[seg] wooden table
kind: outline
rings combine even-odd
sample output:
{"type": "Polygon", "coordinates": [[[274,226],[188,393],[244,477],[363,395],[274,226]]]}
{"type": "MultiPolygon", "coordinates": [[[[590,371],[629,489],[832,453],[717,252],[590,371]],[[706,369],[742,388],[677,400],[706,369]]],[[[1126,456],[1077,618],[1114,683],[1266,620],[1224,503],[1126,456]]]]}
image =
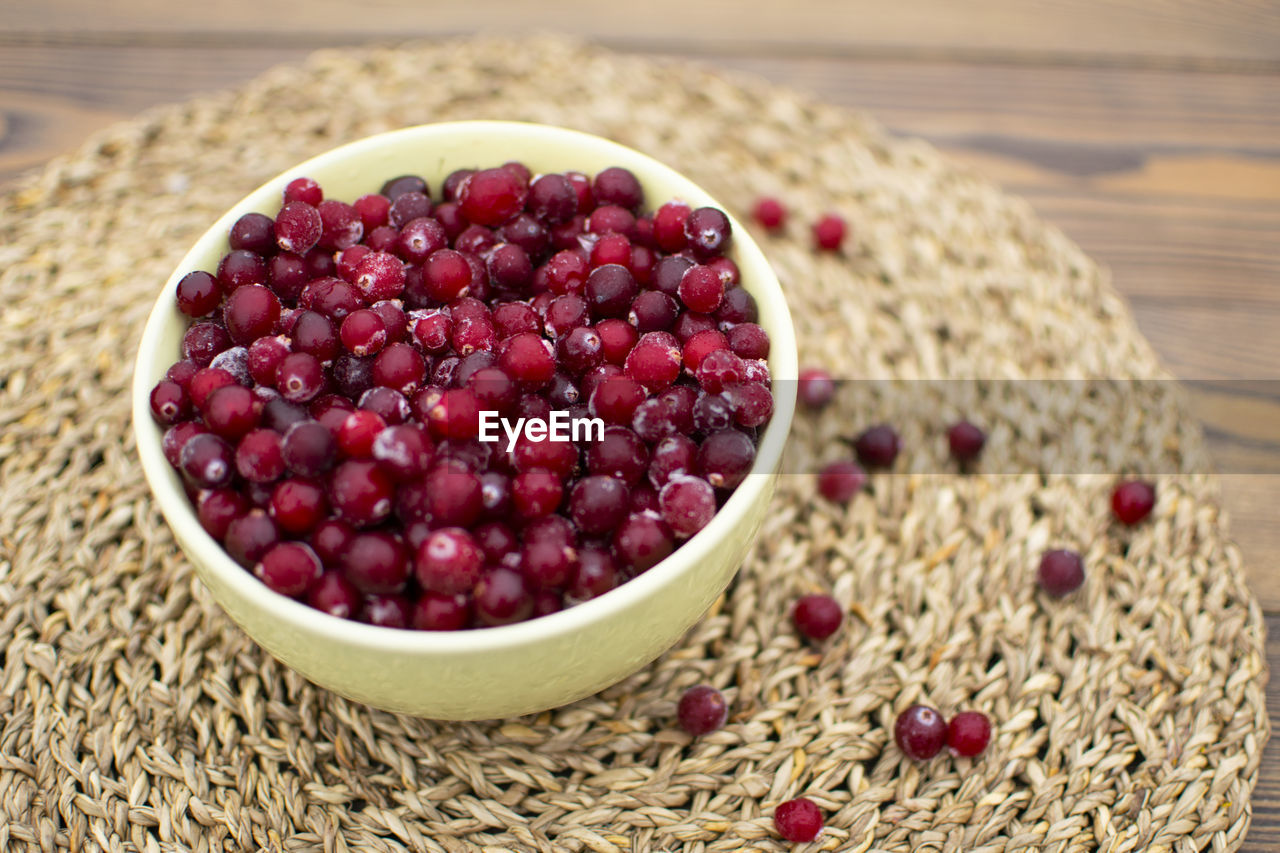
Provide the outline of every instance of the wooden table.
{"type": "MultiPolygon", "coordinates": [[[[540,29],[581,34],[618,49],[687,57],[810,90],[829,102],[869,110],[896,131],[923,137],[1024,197],[1110,269],[1143,330],[1173,371],[1183,378],[1214,380],[1213,394],[1198,396],[1222,477],[1224,497],[1271,630],[1268,660],[1280,663],[1280,498],[1280,219],[1280,4],[1258,0],[965,0],[898,0],[889,4],[795,0],[791,4],[654,0],[638,3],[548,2],[406,3],[389,0],[361,7],[346,0],[231,0],[202,4],[159,3],[152,0],[57,0],[45,3],[7,3],[0,19],[0,187],[59,152],[70,150],[92,131],[147,107],[238,84],[272,65],[299,59],[316,47],[489,30],[514,33],[540,29]]],[[[1264,757],[1247,851],[1280,849],[1280,745],[1264,757]]],[[[1268,689],[1272,709],[1280,707],[1280,682],[1268,689]]]]}

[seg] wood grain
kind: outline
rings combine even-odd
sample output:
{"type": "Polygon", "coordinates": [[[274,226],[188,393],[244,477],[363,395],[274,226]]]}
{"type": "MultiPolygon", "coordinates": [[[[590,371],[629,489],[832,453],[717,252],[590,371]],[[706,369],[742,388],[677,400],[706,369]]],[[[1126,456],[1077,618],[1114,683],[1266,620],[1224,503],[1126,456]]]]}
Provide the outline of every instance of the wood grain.
{"type": "MultiPolygon", "coordinates": [[[[106,4],[67,0],[50,4],[11,4],[0,22],[0,183],[80,144],[91,131],[153,105],[239,84],[276,63],[298,60],[314,47],[359,42],[373,36],[406,37],[486,30],[522,32],[534,25],[596,37],[611,45],[703,61],[811,91],[823,100],[870,111],[897,132],[920,136],[1029,201],[1111,271],[1143,331],[1177,375],[1214,381],[1193,388],[1193,414],[1206,425],[1233,533],[1244,551],[1252,584],[1269,616],[1268,661],[1280,660],[1280,531],[1280,399],[1275,381],[1280,361],[1280,132],[1280,4],[1255,0],[1119,0],[949,3],[933,0],[877,5],[817,0],[755,6],[748,15],[726,0],[694,5],[658,0],[639,6],[568,3],[409,4],[383,1],[360,15],[340,0],[317,0],[305,8],[280,0],[177,6],[146,0],[106,4]]],[[[1255,821],[1244,851],[1280,850],[1280,749],[1269,748],[1253,802],[1255,821]]],[[[1279,680],[1267,687],[1272,709],[1280,706],[1279,680]]]]}
{"type": "Polygon", "coordinates": [[[201,41],[222,37],[228,45],[298,43],[341,34],[343,40],[465,33],[475,30],[520,34],[546,29],[591,37],[626,47],[651,49],[677,46],[685,51],[739,49],[746,46],[799,56],[820,52],[840,56],[861,51],[914,55],[993,55],[1036,61],[1126,60],[1135,57],[1181,65],[1224,64],[1241,67],[1267,67],[1280,60],[1280,7],[1263,0],[987,0],[905,0],[893,3],[815,0],[787,3],[743,3],[731,0],[690,3],[679,0],[650,0],[644,3],[603,3],[575,0],[523,3],[513,0],[460,4],[378,0],[357,9],[345,0],[314,0],[305,4],[283,0],[224,0],[218,3],[173,3],[151,0],[105,3],[94,0],[59,0],[48,3],[10,3],[0,27],[13,40],[31,34],[136,38],[140,35],[198,34],[201,41]]]}

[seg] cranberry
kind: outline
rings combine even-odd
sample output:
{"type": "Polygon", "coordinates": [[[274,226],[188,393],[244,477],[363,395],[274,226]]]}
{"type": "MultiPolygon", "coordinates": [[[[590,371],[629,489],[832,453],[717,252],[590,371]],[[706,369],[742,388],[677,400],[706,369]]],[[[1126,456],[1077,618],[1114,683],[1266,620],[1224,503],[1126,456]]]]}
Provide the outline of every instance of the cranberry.
{"type": "Polygon", "coordinates": [[[684,311],[678,317],[672,330],[683,345],[695,335],[701,332],[717,329],[716,319],[708,315],[690,311],[684,311]]]}
{"type": "Polygon", "coordinates": [[[371,449],[372,456],[395,479],[402,482],[411,480],[424,474],[430,465],[431,457],[430,443],[419,427],[405,424],[390,426],[383,430],[375,437],[371,449]]]}
{"type": "Polygon", "coordinates": [[[268,263],[267,283],[279,298],[292,302],[297,299],[310,279],[310,273],[304,259],[295,254],[286,252],[274,255],[268,263]]]}
{"type": "Polygon", "coordinates": [[[573,574],[577,561],[577,551],[570,545],[552,538],[535,538],[527,537],[520,554],[520,570],[527,584],[535,589],[542,590],[563,587],[573,574]]]}
{"type": "Polygon", "coordinates": [[[286,203],[281,209],[275,220],[274,231],[276,242],[280,249],[300,255],[304,255],[318,244],[323,231],[323,224],[319,211],[313,206],[303,201],[294,200],[286,203]]]}
{"type": "Polygon", "coordinates": [[[555,372],[555,365],[554,351],[549,343],[536,334],[526,332],[510,337],[503,345],[499,358],[500,367],[511,377],[524,384],[534,386],[542,384],[550,380],[555,372]]]}
{"type": "Polygon", "coordinates": [[[165,378],[177,384],[184,393],[188,393],[190,382],[201,368],[193,362],[185,359],[172,364],[166,371],[165,378]]]}
{"type": "Polygon", "coordinates": [[[785,206],[778,199],[771,197],[762,197],[756,202],[752,212],[753,217],[761,226],[770,231],[779,231],[784,227],[787,213],[785,206]]]}
{"type": "Polygon", "coordinates": [[[634,231],[636,219],[631,211],[623,207],[615,205],[603,205],[594,210],[587,219],[587,230],[592,234],[603,236],[613,234],[625,237],[634,231]]]}
{"type": "Polygon", "coordinates": [[[566,597],[572,602],[581,602],[597,597],[614,588],[620,579],[616,563],[610,551],[604,548],[589,547],[578,550],[577,564],[566,589],[566,597]]]}
{"type": "Polygon", "coordinates": [[[669,555],[675,549],[671,530],[663,520],[651,514],[632,514],[617,527],[612,540],[615,553],[620,561],[637,573],[645,571],[669,555]]]}
{"type": "Polygon", "coordinates": [[[678,252],[686,247],[688,240],[685,234],[685,224],[692,210],[682,201],[671,201],[660,206],[653,216],[653,240],[657,247],[665,252],[678,252]]]}
{"type": "Polygon", "coordinates": [[[298,535],[307,533],[316,527],[324,518],[329,509],[324,490],[316,482],[297,478],[293,478],[279,482],[272,491],[270,499],[270,512],[277,525],[285,532],[298,535]]]}
{"type": "Polygon", "coordinates": [[[324,198],[322,188],[314,179],[304,176],[290,180],[283,191],[283,198],[284,202],[300,201],[313,206],[319,204],[324,198]]]}
{"type": "Polygon", "coordinates": [[[658,291],[650,290],[640,293],[632,303],[628,318],[630,323],[640,332],[667,331],[671,329],[679,313],[679,307],[672,297],[658,291]]]}
{"type": "Polygon", "coordinates": [[[153,419],[162,426],[170,426],[182,420],[189,415],[191,407],[187,392],[176,382],[167,379],[161,381],[152,389],[149,400],[153,419]]]}
{"type": "Polygon", "coordinates": [[[283,461],[290,471],[303,477],[316,477],[329,470],[335,462],[336,454],[336,441],[328,429],[315,421],[303,421],[288,428],[283,437],[281,450],[283,461]]]}
{"type": "Polygon", "coordinates": [[[394,489],[394,485],[389,476],[373,461],[361,460],[349,460],[337,467],[330,476],[330,498],[339,517],[358,527],[370,525],[382,520],[390,514],[394,489]]]}
{"type": "Polygon", "coordinates": [[[231,523],[248,512],[249,508],[248,501],[238,492],[226,488],[201,492],[197,502],[197,513],[201,526],[213,537],[220,540],[224,539],[231,523]]]}
{"type": "Polygon", "coordinates": [[[334,519],[329,519],[320,523],[311,533],[308,541],[326,567],[340,567],[357,534],[356,530],[344,522],[334,519]]]}
{"type": "Polygon", "coordinates": [[[436,311],[417,318],[412,325],[414,339],[426,352],[438,352],[445,349],[449,345],[452,332],[452,321],[450,315],[441,311],[436,311]]]}
{"type": "Polygon", "coordinates": [[[563,496],[563,486],[561,478],[556,474],[543,469],[538,469],[518,474],[512,483],[512,496],[514,508],[519,516],[526,519],[538,518],[554,512],[559,505],[563,496]]]}
{"type": "Polygon", "coordinates": [[[285,399],[294,402],[308,402],[318,396],[325,386],[325,376],[323,367],[316,357],[306,353],[296,352],[286,355],[279,363],[276,370],[275,385],[285,399]]]}
{"type": "Polygon", "coordinates": [[[800,371],[798,379],[798,396],[801,403],[810,409],[819,410],[826,407],[834,397],[836,389],[835,382],[830,373],[822,368],[810,368],[800,371]]]}
{"type": "Polygon", "coordinates": [[[729,349],[715,349],[702,357],[695,372],[695,377],[703,389],[712,394],[718,394],[728,386],[744,380],[746,367],[742,359],[729,349]]]}
{"type": "Polygon", "coordinates": [[[227,371],[220,368],[209,367],[198,370],[192,377],[187,387],[187,394],[191,403],[197,409],[203,412],[212,393],[218,389],[236,384],[233,376],[227,371]]]}
{"type": "Polygon", "coordinates": [[[333,616],[346,619],[354,618],[363,605],[363,598],[359,590],[339,571],[324,571],[309,587],[306,594],[306,603],[312,607],[333,616]]]}
{"type": "Polygon", "coordinates": [[[575,294],[566,294],[553,298],[547,306],[543,322],[550,337],[559,338],[573,329],[585,325],[588,321],[588,311],[587,304],[583,298],[575,294]]]}
{"type": "Polygon", "coordinates": [[[375,311],[368,309],[358,309],[347,316],[342,322],[340,333],[342,344],[355,356],[367,356],[375,354],[380,351],[387,341],[386,325],[375,311]]]}
{"type": "Polygon", "coordinates": [[[428,186],[423,178],[415,175],[403,175],[386,180],[379,191],[381,195],[392,201],[407,193],[413,192],[428,195],[428,186]]]}
{"type": "Polygon", "coordinates": [[[342,423],[336,436],[339,451],[348,458],[368,458],[372,456],[374,441],[386,426],[385,420],[379,415],[371,411],[357,410],[348,414],[342,423]]]}
{"type": "Polygon", "coordinates": [[[561,174],[550,174],[541,176],[530,185],[527,207],[534,215],[550,224],[557,224],[571,219],[578,212],[578,196],[571,182],[561,174]]]}
{"type": "Polygon", "coordinates": [[[698,467],[711,485],[717,488],[732,489],[741,483],[749,472],[755,457],[755,444],[745,433],[730,428],[710,435],[699,446],[698,467]]]}
{"type": "Polygon", "coordinates": [[[953,458],[962,464],[971,463],[982,453],[986,438],[985,433],[978,427],[967,421],[961,421],[952,425],[948,430],[947,436],[950,452],[953,458]]]}
{"type": "Polygon", "coordinates": [[[471,603],[467,596],[462,594],[448,595],[427,591],[415,602],[411,623],[417,630],[454,631],[466,628],[471,618],[471,603]]]}
{"type": "Polygon", "coordinates": [[[659,493],[659,504],[663,518],[676,535],[683,537],[692,536],[708,524],[717,510],[714,491],[708,482],[700,478],[686,475],[676,475],[669,478],[659,493]]]}
{"type": "Polygon", "coordinates": [[[722,253],[728,249],[732,238],[730,221],[722,211],[711,207],[702,207],[692,211],[686,220],[684,230],[689,246],[698,257],[707,258],[722,253]]]}
{"type": "Polygon", "coordinates": [[[673,336],[665,332],[647,332],[641,337],[624,362],[624,374],[644,385],[650,392],[662,390],[674,383],[680,374],[682,359],[681,350],[673,336]]]}
{"type": "Polygon", "coordinates": [[[648,470],[648,479],[657,490],[663,488],[669,480],[678,475],[695,474],[698,469],[697,456],[699,447],[685,435],[676,434],[668,436],[660,440],[653,450],[648,470]]]}
{"type": "Polygon", "coordinates": [[[191,438],[197,435],[210,433],[208,429],[198,422],[192,421],[185,421],[176,424],[165,432],[162,441],[162,451],[170,464],[176,468],[181,468],[181,455],[182,451],[191,438]]]}
{"type": "Polygon", "coordinates": [[[380,627],[403,629],[409,626],[412,616],[413,604],[401,594],[367,596],[358,618],[364,622],[380,627]]]}
{"type": "Polygon", "coordinates": [[[626,486],[620,479],[603,475],[590,475],[579,480],[570,491],[568,507],[570,517],[583,533],[589,535],[600,535],[611,531],[628,515],[629,497],[626,486]]]}
{"type": "Polygon", "coordinates": [[[466,177],[457,191],[459,204],[463,213],[471,222],[486,226],[499,225],[517,214],[524,206],[529,191],[525,182],[508,170],[497,168],[482,170],[466,177]]]}
{"type": "Polygon", "coordinates": [[[407,398],[396,390],[379,386],[365,391],[359,397],[357,408],[376,414],[388,425],[396,425],[404,423],[412,415],[412,408],[407,398]]]}
{"type": "Polygon", "coordinates": [[[448,302],[463,294],[471,284],[472,274],[470,265],[463,254],[453,249],[442,249],[433,253],[423,263],[422,268],[423,282],[426,293],[433,299],[442,302],[448,302]]]}
{"type": "Polygon", "coordinates": [[[299,307],[315,310],[334,320],[339,321],[353,311],[364,306],[364,299],[355,286],[337,278],[325,277],[313,280],[305,287],[299,297],[299,307]]]}
{"type": "Polygon", "coordinates": [[[689,268],[682,277],[677,290],[680,300],[691,310],[702,313],[711,313],[719,307],[725,295],[724,283],[713,269],[704,265],[696,265],[689,268]]]}
{"type": "Polygon", "coordinates": [[[946,745],[953,755],[961,757],[973,757],[982,753],[989,744],[992,728],[990,720],[984,713],[976,711],[964,711],[954,715],[948,723],[946,745]]]}
{"type": "Polygon", "coordinates": [[[474,603],[477,617],[483,623],[489,625],[500,625],[523,620],[532,613],[533,605],[532,597],[521,574],[505,568],[493,568],[484,572],[474,589],[474,603]]]}
{"type": "Polygon", "coordinates": [[[254,568],[254,574],[275,592],[291,597],[301,595],[321,575],[321,565],[318,558],[308,545],[297,542],[284,542],[271,546],[254,568]]]}
{"type": "Polygon", "coordinates": [[[773,396],[764,384],[757,382],[741,382],[726,386],[721,394],[728,403],[735,423],[741,427],[752,428],[764,425],[771,418],[773,411],[773,396]]]}
{"type": "Polygon", "coordinates": [[[729,348],[736,354],[745,359],[767,359],[770,351],[770,340],[766,332],[757,324],[750,322],[741,322],[729,329],[726,335],[729,348]]]}
{"type": "Polygon", "coordinates": [[[259,284],[250,284],[238,288],[228,296],[224,311],[224,322],[233,341],[242,345],[248,344],[259,338],[273,333],[280,318],[281,306],[277,297],[267,288],[259,284]]]}
{"type": "Polygon", "coordinates": [[[629,269],[632,255],[632,245],[630,240],[622,234],[611,232],[600,237],[595,243],[591,250],[590,257],[590,264],[593,268],[609,264],[621,265],[629,269]]]}
{"type": "Polygon", "coordinates": [[[602,352],[604,359],[613,364],[621,366],[636,343],[639,336],[636,328],[624,320],[618,319],[605,319],[596,324],[595,329],[601,340],[602,352]]]}
{"type": "Polygon", "coordinates": [[[354,284],[366,300],[373,301],[395,298],[404,290],[406,275],[402,261],[394,255],[387,252],[374,251],[364,256],[356,266],[356,279],[354,284]]]}
{"type": "Polygon", "coordinates": [[[722,693],[714,687],[707,685],[697,685],[686,690],[679,701],[677,708],[677,719],[681,728],[695,737],[709,734],[722,728],[727,721],[728,705],[722,693]]]}
{"type": "Polygon", "coordinates": [[[322,231],[318,246],[328,250],[341,250],[351,247],[360,241],[364,232],[363,221],[359,212],[352,205],[336,200],[324,200],[316,207],[322,221],[322,231]]]}
{"type": "Polygon", "coordinates": [[[1111,504],[1114,515],[1119,521],[1130,526],[1138,524],[1149,516],[1155,505],[1155,489],[1150,483],[1139,480],[1128,480],[1117,485],[1112,493],[1111,504]]]}
{"type": "Polygon", "coordinates": [[[597,203],[617,205],[629,209],[636,209],[643,203],[644,197],[643,187],[633,173],[623,167],[610,167],[599,172],[592,183],[592,191],[597,203]]]}
{"type": "Polygon", "coordinates": [[[866,485],[867,477],[862,468],[855,462],[847,460],[834,462],[825,466],[818,475],[818,489],[824,498],[835,503],[847,503],[866,485]]]}
{"type": "Polygon", "coordinates": [[[220,260],[217,270],[217,277],[220,288],[225,293],[232,293],[237,289],[246,285],[260,283],[266,280],[267,266],[263,258],[258,254],[245,250],[232,250],[220,260]]]}
{"type": "Polygon", "coordinates": [[[818,249],[828,251],[838,251],[843,243],[846,233],[846,224],[843,218],[833,212],[824,215],[814,223],[812,231],[815,245],[818,249]]]}
{"type": "Polygon", "coordinates": [[[806,638],[818,641],[825,640],[838,630],[843,620],[843,610],[835,600],[828,595],[812,594],[801,597],[796,603],[792,611],[792,620],[796,627],[806,638]]]}
{"type": "Polygon", "coordinates": [[[194,435],[186,441],[182,448],[180,458],[182,470],[193,483],[204,488],[219,488],[229,484],[234,473],[234,451],[224,439],[211,433],[194,435]]]}
{"type": "Polygon", "coordinates": [[[729,328],[732,324],[743,323],[755,323],[759,318],[758,306],[754,298],[745,288],[739,287],[726,288],[723,301],[714,314],[714,318],[722,329],[729,328]]]}
{"type": "Polygon", "coordinates": [[[237,446],[235,458],[237,472],[247,480],[260,483],[269,483],[279,478],[285,472],[285,464],[282,451],[282,442],[280,434],[270,429],[256,429],[247,433],[237,446]]]}
{"type": "Polygon", "coordinates": [[[802,843],[812,841],[818,837],[824,826],[822,813],[813,802],[805,798],[797,798],[781,803],[774,811],[774,825],[779,834],[788,841],[795,843],[802,843]]]}
{"type": "Polygon", "coordinates": [[[483,512],[483,497],[481,480],[473,473],[451,467],[439,467],[427,474],[424,484],[427,492],[426,507],[428,513],[438,525],[448,526],[471,527],[483,512]]]}
{"type": "Polygon", "coordinates": [[[220,304],[222,295],[218,282],[211,274],[201,271],[194,271],[185,275],[177,285],[176,298],[179,309],[189,317],[196,318],[206,316],[215,310],[220,304]]]}
{"type": "Polygon", "coordinates": [[[273,228],[274,224],[270,217],[255,211],[241,216],[233,225],[229,233],[229,241],[231,249],[236,250],[241,249],[250,251],[260,255],[268,255],[275,251],[274,233],[273,228]]]}
{"type": "Polygon", "coordinates": [[[903,753],[915,761],[925,761],[937,755],[946,742],[947,732],[946,722],[938,711],[930,707],[918,704],[909,707],[897,717],[894,727],[894,735],[896,743],[903,753]]]}
{"type": "Polygon", "coordinates": [[[887,468],[892,466],[901,448],[901,439],[893,428],[885,424],[879,424],[866,429],[855,438],[854,447],[856,454],[863,465],[875,468],[887,468]]]}
{"type": "Polygon", "coordinates": [[[375,385],[394,389],[407,396],[413,394],[424,380],[426,373],[426,364],[422,357],[409,343],[394,343],[386,346],[375,358],[372,364],[371,378],[375,385]]]}
{"type": "Polygon", "coordinates": [[[387,223],[391,199],[387,196],[380,193],[373,193],[358,197],[352,205],[360,216],[365,234],[377,227],[387,223]]]}
{"type": "Polygon", "coordinates": [[[447,247],[448,239],[446,232],[439,222],[429,217],[420,217],[407,221],[400,230],[395,245],[395,252],[404,261],[412,263],[421,263],[432,254],[447,247]]]}
{"type": "Polygon", "coordinates": [[[626,317],[635,298],[639,291],[638,285],[630,270],[619,264],[607,264],[593,270],[587,279],[584,293],[595,316],[599,318],[621,318],[626,317]]]}
{"type": "Polygon", "coordinates": [[[190,360],[203,367],[208,365],[216,355],[231,346],[230,337],[221,325],[206,322],[192,325],[184,335],[182,353],[184,359],[190,360]]]}
{"type": "Polygon", "coordinates": [[[358,398],[373,386],[372,370],[373,357],[358,357],[348,354],[341,354],[333,361],[330,370],[335,390],[349,398],[358,398]]]}
{"type": "Polygon", "coordinates": [[[635,411],[646,396],[644,389],[640,383],[629,377],[623,376],[605,380],[597,384],[589,395],[588,406],[592,416],[601,418],[607,424],[630,424],[635,411]]]}
{"type": "Polygon", "coordinates": [[[1085,580],[1085,572],[1083,562],[1079,554],[1070,550],[1061,549],[1047,551],[1041,559],[1037,575],[1040,586],[1051,596],[1056,598],[1066,596],[1079,588],[1085,580]]]}
{"type": "Polygon", "coordinates": [[[649,465],[649,452],[644,442],[631,430],[624,427],[613,426],[606,428],[601,439],[588,447],[586,457],[588,470],[593,474],[602,474],[617,478],[629,486],[634,486],[645,473],[649,465]]]}
{"type": "Polygon", "coordinates": [[[279,533],[275,524],[265,512],[259,509],[255,509],[231,522],[228,526],[224,545],[229,555],[240,565],[249,568],[255,565],[271,547],[279,541],[279,533]]]}
{"type": "Polygon", "coordinates": [[[409,223],[415,220],[428,218],[433,207],[427,195],[421,192],[411,191],[400,194],[392,200],[388,213],[388,222],[391,227],[398,229],[402,229],[409,223]]]}

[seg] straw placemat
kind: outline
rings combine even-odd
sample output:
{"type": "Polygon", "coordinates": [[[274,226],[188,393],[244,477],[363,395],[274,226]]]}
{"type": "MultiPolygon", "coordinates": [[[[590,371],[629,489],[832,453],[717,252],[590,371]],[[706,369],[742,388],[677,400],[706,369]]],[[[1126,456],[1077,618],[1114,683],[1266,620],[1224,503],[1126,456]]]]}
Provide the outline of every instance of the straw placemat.
{"type": "MultiPolygon", "coordinates": [[[[949,165],[924,143],[891,139],[870,120],[761,83],[539,39],[465,42],[319,54],[302,67],[278,68],[238,91],[152,112],[107,130],[3,199],[0,281],[0,847],[90,850],[236,849],[617,851],[783,849],[770,824],[777,803],[806,794],[827,813],[824,850],[1233,850],[1244,838],[1267,725],[1263,702],[1262,619],[1220,517],[1212,480],[1201,472],[1199,435],[1166,383],[1076,426],[1106,444],[1117,422],[1192,473],[1161,476],[1155,518],[1130,532],[1114,528],[1106,504],[1114,476],[1057,474],[881,475],[846,510],[815,500],[811,477],[783,476],[765,534],[731,590],[677,648],[624,683],[560,711],[495,723],[441,724],[383,714],[315,688],[259,651],[216,607],[176,548],[140,477],[128,426],[130,360],[159,283],[212,218],[268,176],[340,142],[412,123],[476,117],[540,120],[600,133],[649,152],[691,175],[741,214],[758,194],[780,195],[805,219],[836,208],[854,224],[854,249],[818,257],[801,222],[764,243],[790,295],[805,364],[828,364],[841,377],[1163,377],[1118,297],[1077,247],[988,184],[949,165]],[[988,711],[998,728],[983,758],[911,764],[891,745],[892,718],[912,701],[988,711]],[[814,650],[797,641],[786,610],[799,593],[830,589],[852,612],[838,640],[814,650]],[[1037,596],[1032,579],[1039,553],[1055,544],[1081,548],[1092,573],[1085,592],[1058,604],[1037,596]],[[674,705],[683,689],[701,681],[724,688],[734,707],[728,727],[694,742],[673,726],[674,705]]],[[[798,471],[849,453],[839,440],[884,414],[847,395],[820,418],[799,418],[788,465],[798,471]]],[[[935,424],[905,423],[904,471],[942,471],[941,410],[935,424]]]]}

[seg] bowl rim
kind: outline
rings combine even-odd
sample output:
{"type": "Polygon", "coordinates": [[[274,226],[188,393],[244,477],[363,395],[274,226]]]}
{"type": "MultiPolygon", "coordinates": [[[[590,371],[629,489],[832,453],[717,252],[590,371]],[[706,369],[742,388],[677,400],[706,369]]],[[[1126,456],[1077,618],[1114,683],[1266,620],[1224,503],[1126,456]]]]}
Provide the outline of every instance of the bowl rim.
{"type": "Polygon", "coordinates": [[[240,597],[256,597],[257,604],[301,632],[323,632],[343,644],[395,654],[448,654],[495,651],[573,633],[589,625],[621,614],[633,601],[648,597],[685,572],[691,571],[728,536],[761,492],[771,486],[794,416],[798,360],[793,322],[780,283],[760,248],[725,206],[690,179],[653,157],[604,137],[557,126],[515,121],[471,120],[417,125],[376,134],[327,150],[276,175],[240,199],[199,236],[165,282],[149,314],[138,348],[133,384],[133,432],[144,475],[162,513],[181,543],[200,552],[192,562],[214,573],[240,597]],[[715,206],[729,215],[738,263],[761,310],[771,315],[771,349],[768,361],[775,391],[773,416],[758,444],[753,469],[706,526],[653,567],[600,596],[550,614],[511,624],[459,631],[430,631],[390,628],[330,615],[268,588],[250,570],[240,566],[202,526],[159,442],[164,432],[151,416],[149,398],[154,382],[163,377],[148,367],[157,360],[161,335],[170,324],[184,321],[173,301],[177,283],[216,243],[225,243],[230,227],[241,215],[274,202],[291,179],[413,140],[421,144],[472,133],[508,137],[516,149],[531,142],[591,149],[614,158],[614,164],[633,170],[644,185],[648,174],[656,173],[680,190],[673,196],[699,206],[715,206]]]}

